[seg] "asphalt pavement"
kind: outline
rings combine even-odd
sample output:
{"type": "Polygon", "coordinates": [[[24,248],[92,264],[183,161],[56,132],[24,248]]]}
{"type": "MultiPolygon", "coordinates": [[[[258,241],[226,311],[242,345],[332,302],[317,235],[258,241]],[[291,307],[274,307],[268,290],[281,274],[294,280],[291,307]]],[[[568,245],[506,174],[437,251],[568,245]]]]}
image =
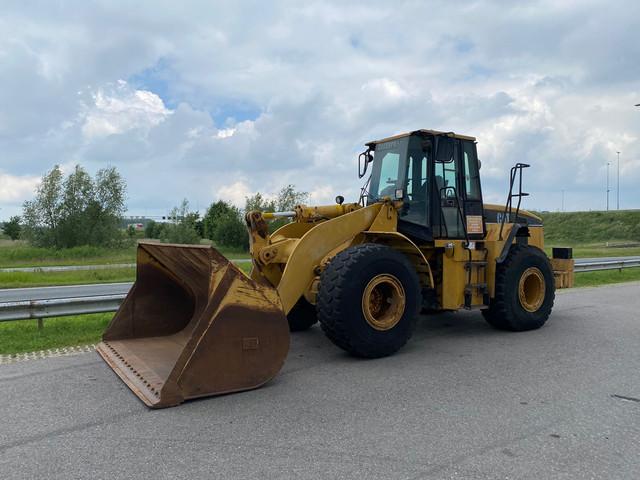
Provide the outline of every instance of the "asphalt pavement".
{"type": "Polygon", "coordinates": [[[7,302],[31,300],[37,300],[92,296],[126,294],[130,289],[133,284],[132,282],[124,282],[120,283],[95,284],[41,287],[13,288],[0,290],[0,302],[7,302]]]}
{"type": "Polygon", "coordinates": [[[377,360],[352,359],[331,344],[318,327],[292,336],[292,347],[283,371],[265,387],[253,391],[187,402],[179,407],[156,411],[148,410],[94,353],[0,366],[0,402],[3,422],[0,431],[0,478],[85,479],[289,478],[294,479],[361,478],[417,479],[426,478],[510,479],[585,478],[632,479],[640,477],[640,282],[559,292],[552,318],[541,330],[523,333],[500,332],[489,327],[477,311],[424,316],[411,343],[395,356],[377,360]]]}

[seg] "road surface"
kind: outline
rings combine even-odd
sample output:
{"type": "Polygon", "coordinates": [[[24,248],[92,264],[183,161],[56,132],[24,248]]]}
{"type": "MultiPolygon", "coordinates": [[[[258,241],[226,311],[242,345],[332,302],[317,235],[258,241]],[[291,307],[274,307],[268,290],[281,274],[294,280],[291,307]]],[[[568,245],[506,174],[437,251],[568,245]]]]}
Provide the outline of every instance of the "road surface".
{"type": "Polygon", "coordinates": [[[392,358],[366,361],[350,358],[326,340],[319,328],[293,335],[291,351],[282,373],[264,388],[248,392],[188,402],[179,407],[157,411],[148,410],[94,353],[0,366],[0,403],[3,412],[0,433],[0,470],[2,478],[104,479],[279,478],[304,479],[348,478],[437,479],[640,478],[640,282],[602,287],[559,291],[551,321],[538,332],[510,333],[490,329],[477,311],[424,317],[409,345],[392,358]]]}
{"type": "Polygon", "coordinates": [[[29,300],[37,300],[78,297],[125,294],[130,290],[133,282],[124,282],[120,283],[95,284],[85,285],[56,286],[46,287],[35,287],[4,289],[0,290],[0,303],[7,302],[29,300]]]}

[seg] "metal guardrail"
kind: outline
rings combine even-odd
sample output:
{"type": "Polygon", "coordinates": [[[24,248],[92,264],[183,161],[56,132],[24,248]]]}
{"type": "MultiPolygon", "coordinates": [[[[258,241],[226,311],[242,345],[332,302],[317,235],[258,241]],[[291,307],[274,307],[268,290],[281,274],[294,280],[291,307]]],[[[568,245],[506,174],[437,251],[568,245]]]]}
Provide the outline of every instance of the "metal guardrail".
{"type": "MultiPolygon", "coordinates": [[[[127,295],[123,293],[117,294],[48,299],[0,302],[0,322],[5,321],[29,319],[41,319],[50,317],[109,312],[116,311],[127,295]]],[[[575,273],[608,270],[620,270],[624,268],[640,267],[640,258],[622,259],[624,260],[576,263],[573,269],[575,273]]]]}
{"type": "Polygon", "coordinates": [[[574,266],[574,272],[589,272],[607,270],[620,270],[624,268],[640,267],[640,258],[633,258],[631,259],[617,260],[611,261],[611,260],[596,262],[586,262],[576,263],[574,266]]]}
{"type": "Polygon", "coordinates": [[[51,317],[76,315],[81,314],[99,313],[116,311],[126,296],[126,294],[116,294],[112,295],[105,295],[37,300],[13,301],[0,303],[0,322],[4,321],[30,319],[39,319],[51,317]]]}

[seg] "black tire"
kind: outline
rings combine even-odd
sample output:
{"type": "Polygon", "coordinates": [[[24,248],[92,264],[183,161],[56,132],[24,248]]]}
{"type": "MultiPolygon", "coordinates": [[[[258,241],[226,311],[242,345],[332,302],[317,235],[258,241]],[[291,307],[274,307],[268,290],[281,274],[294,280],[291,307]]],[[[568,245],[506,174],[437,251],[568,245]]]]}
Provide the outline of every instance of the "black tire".
{"type": "Polygon", "coordinates": [[[315,306],[310,303],[303,297],[301,297],[291,310],[287,316],[290,331],[292,332],[303,331],[308,329],[318,321],[315,306]]]}
{"type": "MultiPolygon", "coordinates": [[[[543,326],[551,313],[555,296],[555,288],[553,272],[550,262],[544,252],[536,247],[527,245],[514,245],[504,262],[497,267],[495,281],[495,296],[491,301],[490,309],[483,310],[483,315],[487,322],[498,329],[514,331],[523,331],[537,329],[543,326]],[[530,312],[533,305],[529,305],[530,310],[525,309],[520,298],[519,290],[521,278],[532,270],[541,273],[544,280],[544,289],[540,284],[537,291],[545,293],[538,308],[530,312]]],[[[538,294],[533,298],[540,298],[538,294]]]]}
{"type": "Polygon", "coordinates": [[[356,357],[375,358],[391,355],[404,346],[411,336],[421,304],[421,297],[419,280],[414,268],[404,255],[387,246],[369,243],[351,247],[337,254],[330,262],[321,274],[317,305],[318,319],[325,334],[334,344],[356,357]],[[404,308],[400,316],[401,307],[397,307],[397,323],[385,330],[376,329],[367,320],[363,311],[363,295],[372,280],[383,276],[389,276],[401,284],[404,295],[404,308]]]}

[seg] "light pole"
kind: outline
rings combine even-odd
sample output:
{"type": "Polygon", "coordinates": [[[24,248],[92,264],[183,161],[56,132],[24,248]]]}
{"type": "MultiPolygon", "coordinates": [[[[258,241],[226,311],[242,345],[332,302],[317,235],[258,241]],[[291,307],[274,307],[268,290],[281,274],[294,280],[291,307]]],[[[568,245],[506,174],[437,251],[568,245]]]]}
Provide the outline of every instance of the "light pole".
{"type": "Polygon", "coordinates": [[[565,190],[563,189],[561,190],[562,196],[561,206],[561,210],[563,213],[565,209],[564,206],[564,198],[565,190]]]}
{"type": "Polygon", "coordinates": [[[621,209],[620,208],[620,153],[621,152],[617,151],[617,201],[617,210],[621,209]]]}
{"type": "Polygon", "coordinates": [[[609,211],[609,194],[610,190],[609,185],[609,169],[610,163],[608,160],[607,165],[606,185],[606,211],[609,211]]]}

